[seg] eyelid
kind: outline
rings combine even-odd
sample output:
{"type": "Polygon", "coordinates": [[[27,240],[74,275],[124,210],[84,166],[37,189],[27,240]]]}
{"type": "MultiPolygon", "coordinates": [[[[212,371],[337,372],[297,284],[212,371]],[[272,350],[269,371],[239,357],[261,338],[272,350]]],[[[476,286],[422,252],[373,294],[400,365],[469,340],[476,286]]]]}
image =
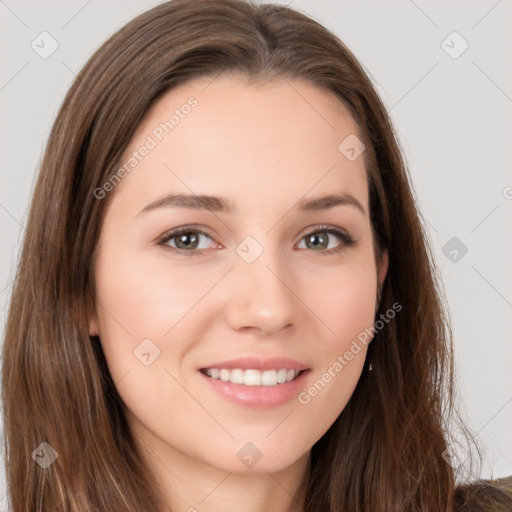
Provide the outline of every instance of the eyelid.
{"type": "Polygon", "coordinates": [[[346,230],[338,226],[331,225],[325,224],[321,224],[317,225],[313,225],[307,228],[305,228],[306,232],[302,235],[301,239],[304,237],[317,232],[326,231],[333,231],[342,233],[347,236],[350,236],[346,230]]]}

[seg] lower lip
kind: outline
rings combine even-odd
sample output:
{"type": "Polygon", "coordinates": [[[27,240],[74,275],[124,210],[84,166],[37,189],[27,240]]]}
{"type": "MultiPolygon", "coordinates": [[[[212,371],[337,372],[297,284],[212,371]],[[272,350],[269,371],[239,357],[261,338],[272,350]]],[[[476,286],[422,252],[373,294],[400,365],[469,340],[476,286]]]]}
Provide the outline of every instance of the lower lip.
{"type": "Polygon", "coordinates": [[[271,408],[284,404],[297,397],[304,385],[305,379],[310,370],[305,370],[295,379],[291,381],[273,386],[249,386],[211,378],[199,372],[201,376],[214,391],[231,401],[237,404],[255,408],[271,408]]]}

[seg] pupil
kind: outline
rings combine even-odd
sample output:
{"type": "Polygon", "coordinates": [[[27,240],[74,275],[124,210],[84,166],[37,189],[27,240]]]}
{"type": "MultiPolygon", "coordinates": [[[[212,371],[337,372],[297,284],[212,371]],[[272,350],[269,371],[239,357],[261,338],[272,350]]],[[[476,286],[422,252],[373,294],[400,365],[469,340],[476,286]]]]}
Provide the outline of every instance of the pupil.
{"type": "Polygon", "coordinates": [[[190,245],[195,245],[196,242],[197,244],[197,235],[192,233],[185,233],[181,235],[180,235],[177,240],[177,245],[179,246],[181,245],[185,247],[190,247],[190,245]],[[195,239],[191,242],[190,243],[190,238],[195,239]]]}
{"type": "Polygon", "coordinates": [[[310,236],[309,240],[312,244],[312,245],[316,247],[321,246],[323,248],[327,247],[326,242],[326,237],[323,236],[321,237],[316,234],[310,236]],[[316,243],[317,240],[323,238],[323,242],[316,243]]]}

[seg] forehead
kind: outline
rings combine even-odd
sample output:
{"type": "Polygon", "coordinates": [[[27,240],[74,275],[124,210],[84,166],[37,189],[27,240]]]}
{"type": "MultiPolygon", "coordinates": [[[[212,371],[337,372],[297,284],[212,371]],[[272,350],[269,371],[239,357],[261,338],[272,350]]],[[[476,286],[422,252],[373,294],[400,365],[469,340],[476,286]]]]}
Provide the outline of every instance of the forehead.
{"type": "Polygon", "coordinates": [[[132,159],[130,171],[115,192],[152,199],[166,192],[179,191],[190,193],[230,196],[235,190],[249,205],[251,200],[284,201],[324,192],[350,192],[365,205],[367,200],[366,173],[362,156],[352,161],[340,150],[340,144],[349,137],[359,136],[359,130],[348,109],[333,93],[301,80],[281,79],[254,82],[248,77],[237,75],[225,75],[214,78],[201,78],[184,83],[161,96],[151,107],[138,127],[123,156],[123,165],[132,159]],[[145,146],[151,148],[135,161],[133,155],[145,146]]]}

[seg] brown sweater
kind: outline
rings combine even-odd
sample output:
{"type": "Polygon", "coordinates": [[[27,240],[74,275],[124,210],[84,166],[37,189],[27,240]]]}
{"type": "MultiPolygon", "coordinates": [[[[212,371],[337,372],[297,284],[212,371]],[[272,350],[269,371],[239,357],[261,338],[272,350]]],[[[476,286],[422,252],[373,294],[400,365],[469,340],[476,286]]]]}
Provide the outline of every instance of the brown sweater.
{"type": "Polygon", "coordinates": [[[460,486],[456,489],[455,498],[456,505],[455,510],[458,512],[512,512],[512,476],[498,480],[488,481],[483,480],[460,486]]]}

